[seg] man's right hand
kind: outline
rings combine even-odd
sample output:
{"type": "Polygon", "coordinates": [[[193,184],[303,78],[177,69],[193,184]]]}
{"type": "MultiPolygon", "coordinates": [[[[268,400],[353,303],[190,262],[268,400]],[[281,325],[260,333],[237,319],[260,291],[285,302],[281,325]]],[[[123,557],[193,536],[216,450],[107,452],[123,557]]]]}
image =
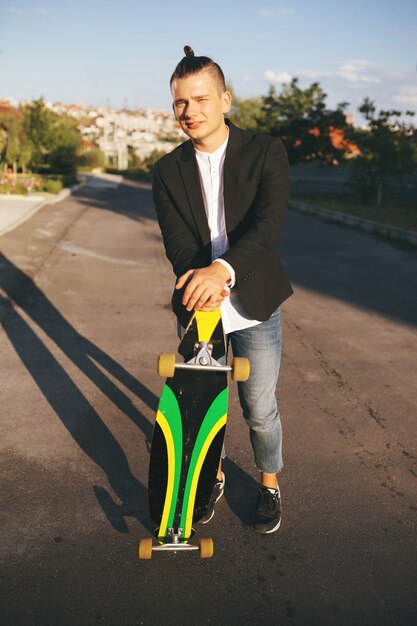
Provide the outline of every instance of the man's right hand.
{"type": "MultiPolygon", "coordinates": [[[[199,298],[192,295],[196,293],[196,287],[191,287],[188,285],[184,294],[183,303],[187,310],[214,311],[220,306],[224,299],[226,297],[230,295],[230,291],[226,286],[222,289],[219,287],[210,290],[204,291],[199,298]]],[[[186,273],[179,277],[176,285],[176,289],[181,289],[189,282],[197,282],[192,280],[196,275],[204,274],[208,268],[190,269],[186,273]]],[[[217,263],[216,266],[216,270],[224,271],[222,266],[217,263]]]]}

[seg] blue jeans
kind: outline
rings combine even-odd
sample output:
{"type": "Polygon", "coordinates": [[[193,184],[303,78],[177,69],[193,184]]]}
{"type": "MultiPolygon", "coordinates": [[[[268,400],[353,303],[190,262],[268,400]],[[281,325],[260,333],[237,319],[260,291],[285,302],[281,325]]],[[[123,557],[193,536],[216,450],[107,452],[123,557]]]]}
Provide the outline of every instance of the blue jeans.
{"type": "Polygon", "coordinates": [[[267,473],[277,473],[283,468],[282,453],[282,427],[275,393],[280,368],[282,341],[282,329],[279,307],[267,321],[252,327],[239,331],[232,332],[228,336],[228,340],[231,344],[234,356],[244,356],[249,359],[251,371],[249,379],[245,382],[238,382],[238,393],[244,417],[249,428],[250,440],[254,453],[256,466],[260,470],[267,473]]]}
{"type": "MultiPolygon", "coordinates": [[[[282,430],[275,392],[280,368],[282,341],[282,329],[279,307],[267,321],[252,327],[233,332],[227,335],[227,345],[231,344],[234,356],[243,356],[249,358],[251,371],[249,379],[245,382],[238,382],[238,393],[244,417],[249,428],[250,439],[254,454],[256,466],[260,471],[273,474],[280,471],[283,467],[282,454],[282,430]]],[[[179,336],[182,336],[183,328],[179,326],[179,336]]],[[[224,449],[221,457],[225,457],[224,449]]],[[[226,356],[222,361],[226,363],[226,356]]]]}

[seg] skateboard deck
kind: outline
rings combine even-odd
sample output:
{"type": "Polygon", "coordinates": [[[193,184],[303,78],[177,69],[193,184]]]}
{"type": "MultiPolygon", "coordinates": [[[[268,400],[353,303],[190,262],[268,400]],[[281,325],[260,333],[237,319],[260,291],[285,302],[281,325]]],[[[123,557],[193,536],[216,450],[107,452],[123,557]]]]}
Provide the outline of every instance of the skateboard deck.
{"type": "MultiPolygon", "coordinates": [[[[184,363],[175,364],[175,355],[161,355],[158,367],[159,374],[167,376],[158,407],[151,446],[148,486],[149,509],[151,517],[155,524],[160,549],[197,549],[188,543],[193,533],[193,523],[199,521],[206,511],[215,482],[225,433],[228,405],[228,372],[241,367],[221,365],[219,361],[226,353],[226,345],[220,310],[212,312],[195,312],[179,344],[178,352],[184,359],[184,363]],[[161,358],[168,363],[168,368],[160,366],[161,358]]],[[[152,546],[152,539],[142,539],[139,545],[139,558],[151,558],[152,546]]],[[[212,539],[200,539],[200,555],[204,557],[212,556],[212,539]]],[[[235,376],[235,380],[245,380],[249,374],[249,364],[247,359],[233,359],[245,370],[242,379],[242,371],[235,376]]]]}
{"type": "MultiPolygon", "coordinates": [[[[214,486],[223,443],[227,416],[228,398],[227,370],[207,371],[190,369],[176,369],[173,377],[166,380],[158,408],[151,449],[148,490],[150,515],[159,528],[158,535],[159,540],[168,538],[168,528],[182,528],[181,540],[186,541],[190,538],[193,521],[198,521],[204,514],[214,486]]],[[[217,360],[226,353],[225,341],[220,311],[213,314],[196,312],[181,341],[178,351],[187,362],[193,357],[194,347],[198,342],[207,342],[213,345],[212,355],[217,360]]]]}

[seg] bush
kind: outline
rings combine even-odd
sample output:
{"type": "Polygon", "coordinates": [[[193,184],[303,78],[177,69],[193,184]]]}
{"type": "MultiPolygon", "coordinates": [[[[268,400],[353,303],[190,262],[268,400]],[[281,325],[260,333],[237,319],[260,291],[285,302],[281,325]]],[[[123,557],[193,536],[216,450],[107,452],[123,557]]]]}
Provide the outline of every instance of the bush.
{"type": "Polygon", "coordinates": [[[63,188],[63,184],[61,180],[47,179],[49,180],[46,180],[45,190],[49,193],[55,194],[59,193],[62,189],[63,188]]]}
{"type": "Polygon", "coordinates": [[[357,156],[356,158],[351,160],[350,164],[351,168],[350,183],[351,187],[355,190],[363,204],[368,204],[376,200],[378,184],[377,182],[375,173],[370,162],[365,158],[361,156],[357,156]]]}
{"type": "Polygon", "coordinates": [[[104,167],[105,163],[104,153],[97,148],[92,148],[85,151],[77,157],[77,164],[80,169],[83,169],[88,171],[98,167],[104,167]]]}

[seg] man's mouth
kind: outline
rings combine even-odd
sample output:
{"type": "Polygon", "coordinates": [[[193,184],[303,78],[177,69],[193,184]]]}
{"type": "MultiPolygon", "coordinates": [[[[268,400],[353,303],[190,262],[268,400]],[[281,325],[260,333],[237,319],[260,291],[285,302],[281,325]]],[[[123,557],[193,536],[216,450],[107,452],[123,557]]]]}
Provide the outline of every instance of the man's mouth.
{"type": "Polygon", "coordinates": [[[190,123],[186,123],[187,128],[193,129],[198,127],[202,122],[188,122],[190,123]]]}

